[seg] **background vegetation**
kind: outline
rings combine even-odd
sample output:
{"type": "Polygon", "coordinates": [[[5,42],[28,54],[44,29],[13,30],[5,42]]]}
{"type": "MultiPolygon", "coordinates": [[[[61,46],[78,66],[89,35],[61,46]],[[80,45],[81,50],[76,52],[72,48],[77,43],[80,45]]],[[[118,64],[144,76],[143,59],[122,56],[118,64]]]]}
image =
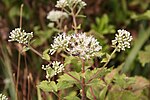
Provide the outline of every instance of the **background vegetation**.
{"type": "MultiPolygon", "coordinates": [[[[125,73],[129,76],[142,76],[148,80],[150,79],[150,0],[84,0],[87,4],[87,6],[82,13],[88,17],[78,20],[78,23],[82,23],[82,31],[84,31],[94,35],[100,42],[102,46],[104,51],[110,52],[112,51],[111,46],[111,41],[113,36],[117,29],[122,28],[128,30],[132,35],[134,39],[132,43],[132,48],[127,50],[124,52],[116,54],[114,59],[110,62],[108,66],[116,65],[113,67],[117,67],[124,62],[124,67],[122,67],[121,72],[125,73]]],[[[56,4],[56,0],[1,0],[0,3],[0,93],[4,93],[8,95],[8,97],[14,100],[16,95],[15,88],[17,76],[17,68],[18,52],[23,48],[19,44],[15,44],[7,42],[9,33],[13,28],[19,27],[19,15],[20,5],[24,3],[23,14],[23,29],[29,31],[33,31],[35,36],[34,39],[36,39],[33,44],[34,48],[36,48],[41,53],[52,43],[53,37],[57,34],[57,30],[48,27],[48,21],[46,18],[47,14],[50,10],[54,9],[54,5],[56,4]]],[[[36,85],[42,80],[45,79],[44,71],[41,69],[41,65],[46,63],[35,54],[30,51],[22,54],[21,57],[21,67],[19,71],[19,77],[18,94],[21,100],[26,100],[28,99],[37,100],[37,94],[38,94],[36,85]]],[[[49,97],[49,100],[51,100],[47,93],[41,92],[42,96],[46,98],[49,97]]],[[[102,66],[97,62],[100,60],[95,58],[95,66],[102,66]]],[[[71,23],[69,21],[65,21],[66,24],[71,27],[71,23]]],[[[147,95],[150,99],[149,91],[147,95]]]]}

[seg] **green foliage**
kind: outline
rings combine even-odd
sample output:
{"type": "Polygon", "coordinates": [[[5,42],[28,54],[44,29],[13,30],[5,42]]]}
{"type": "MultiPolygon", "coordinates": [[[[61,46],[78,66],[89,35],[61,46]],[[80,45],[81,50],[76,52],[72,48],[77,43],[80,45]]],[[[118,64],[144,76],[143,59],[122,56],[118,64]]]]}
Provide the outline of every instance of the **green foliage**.
{"type": "MultiPolygon", "coordinates": [[[[77,84],[78,82],[73,78],[67,74],[62,74],[64,75],[61,75],[57,81],[59,82],[63,82],[63,81],[67,82],[71,84],[77,84]]],[[[77,79],[80,80],[80,76],[79,73],[75,72],[71,71],[73,72],[70,72],[68,73],[77,79]]]]}
{"type": "Polygon", "coordinates": [[[47,49],[43,52],[42,59],[49,61],[50,61],[49,50],[51,49],[47,49]]]}
{"type": "MultiPolygon", "coordinates": [[[[52,100],[80,100],[82,96],[82,87],[81,85],[82,79],[85,79],[85,90],[87,99],[94,100],[94,99],[99,100],[149,100],[149,92],[150,85],[149,80],[142,77],[136,76],[130,77],[133,75],[131,71],[134,71],[136,75],[143,75],[146,71],[149,75],[149,70],[145,69],[150,63],[150,47],[149,43],[150,31],[148,24],[148,20],[150,19],[150,10],[148,10],[150,2],[149,0],[144,0],[144,2],[141,0],[109,0],[104,2],[98,7],[92,4],[90,0],[85,0],[95,9],[92,10],[89,4],[89,9],[85,9],[84,13],[90,14],[93,16],[91,18],[87,17],[85,21],[87,22],[92,20],[96,17],[95,22],[86,26],[79,24],[80,20],[76,23],[78,24],[76,28],[77,30],[89,30],[88,34],[93,34],[99,41],[103,48],[103,52],[98,52],[97,54],[99,58],[92,59],[84,61],[85,72],[82,72],[82,68],[83,64],[81,60],[77,57],[71,56],[63,52],[57,52],[56,55],[49,57],[49,49],[47,49],[41,54],[43,59],[49,63],[54,60],[57,60],[64,64],[65,68],[64,73],[56,75],[53,69],[49,68],[46,72],[49,76],[48,81],[44,80],[37,85],[37,93],[39,100],[45,99],[52,100]],[[118,55],[117,53],[114,59],[107,65],[108,67],[114,65],[112,66],[116,68],[98,68],[109,61],[111,49],[110,48],[110,44],[112,33],[115,33],[115,28],[125,28],[129,30],[133,36],[134,40],[134,45],[131,51],[130,50],[124,53],[118,55]],[[102,17],[97,17],[95,11],[100,10],[98,13],[102,17]],[[120,71],[130,73],[127,75],[132,75],[127,77],[125,73],[120,73],[120,71]],[[101,72],[95,77],[93,77],[99,70],[101,72]],[[123,64],[122,63],[123,59],[127,60],[123,64]],[[122,64],[123,67],[119,67],[118,64],[122,64]],[[85,29],[82,29],[81,26],[85,27],[85,29]],[[108,14],[103,14],[104,11],[108,14]],[[128,57],[125,56],[129,53],[128,57]],[[56,96],[52,95],[53,92],[56,96]],[[145,49],[141,48],[145,46],[145,49]],[[102,53],[105,51],[108,53],[102,53]],[[135,69],[140,67],[141,69],[135,69]],[[44,91],[40,91],[41,88],[44,91]],[[141,65],[144,66],[142,69],[141,65]],[[142,72],[139,74],[138,71],[142,72]],[[139,64],[138,61],[142,64],[139,64]],[[104,8],[108,8],[107,10],[104,8]]],[[[0,13],[0,33],[7,33],[11,28],[18,27],[18,22],[20,14],[19,12],[21,3],[24,3],[23,14],[23,27],[30,30],[34,29],[34,39],[31,44],[36,48],[39,48],[43,50],[46,46],[49,47],[52,41],[54,33],[65,31],[71,31],[66,34],[70,34],[74,32],[74,29],[68,29],[72,27],[70,26],[75,27],[75,25],[71,23],[71,19],[67,22],[62,23],[62,29],[55,29],[56,24],[55,22],[54,27],[47,28],[46,15],[47,11],[52,8],[54,1],[56,4],[56,0],[44,0],[46,1],[38,0],[19,0],[2,0],[0,3],[0,10],[2,10],[0,13]],[[29,23],[24,22],[24,20],[29,20],[29,23]],[[2,27],[6,25],[7,27],[2,27]],[[48,4],[52,4],[51,6],[48,4]],[[5,28],[7,31],[5,32],[5,28]]],[[[15,86],[13,82],[16,77],[17,73],[16,74],[17,64],[15,63],[17,60],[16,51],[9,48],[13,45],[8,44],[3,44],[3,40],[0,36],[0,43],[3,45],[0,45],[0,64],[4,73],[6,80],[4,80],[5,86],[3,92],[9,91],[10,96],[9,99],[16,100],[15,86]],[[6,48],[8,48],[8,52],[6,52],[6,48]],[[11,57],[13,53],[15,56],[11,57]],[[6,47],[1,46],[6,45],[6,47]]],[[[19,78],[19,83],[18,96],[22,96],[22,89],[27,88],[26,85],[26,76],[30,75],[33,77],[29,80],[32,85],[35,85],[37,81],[40,81],[44,74],[41,74],[41,67],[42,62],[40,62],[38,57],[30,53],[24,53],[31,49],[27,46],[23,46],[22,52],[25,57],[21,59],[21,63],[20,76],[25,76],[19,78]],[[26,67],[24,69],[24,59],[28,61],[25,62],[26,67]],[[38,71],[34,66],[38,66],[38,71]],[[22,88],[20,91],[20,87],[22,88]]],[[[32,87],[31,91],[33,91],[30,95],[32,100],[37,100],[35,91],[36,89],[32,87]]],[[[21,48],[16,43],[13,48],[18,48],[18,52],[21,48]]],[[[24,97],[26,97],[28,91],[25,89],[23,92],[24,97]]],[[[83,15],[78,15],[75,17],[86,17],[83,15]]],[[[94,2],[96,3],[100,0],[96,0],[94,2]]],[[[29,83],[27,86],[31,86],[29,83]]],[[[68,15],[72,15],[71,13],[68,15]]],[[[149,77],[148,75],[145,77],[149,77]]]]}
{"type": "Polygon", "coordinates": [[[150,18],[150,10],[148,10],[142,14],[136,15],[138,14],[132,14],[131,18],[137,20],[137,21],[140,20],[149,20],[150,18]]]}
{"type": "Polygon", "coordinates": [[[105,14],[100,18],[96,18],[96,24],[92,24],[91,26],[93,30],[100,34],[104,34],[102,35],[110,33],[115,33],[115,30],[113,25],[109,25],[109,19],[107,15],[105,14]]]}
{"type": "Polygon", "coordinates": [[[51,37],[54,32],[54,30],[50,29],[44,30],[40,30],[40,27],[36,26],[35,28],[34,26],[34,34],[38,37],[34,40],[33,45],[33,46],[38,47],[36,46],[41,46],[43,44],[51,37]]]}
{"type": "Polygon", "coordinates": [[[146,63],[150,63],[150,45],[148,45],[145,47],[145,51],[140,51],[138,55],[140,56],[138,58],[142,65],[143,67],[146,63]]]}
{"type": "Polygon", "coordinates": [[[132,84],[133,84],[135,80],[134,79],[134,78],[125,77],[127,76],[124,74],[121,75],[117,74],[114,78],[114,82],[117,83],[115,84],[120,86],[120,87],[125,89],[126,88],[132,84]]]}
{"type": "Polygon", "coordinates": [[[49,81],[51,82],[44,80],[46,81],[39,82],[41,83],[37,86],[40,88],[44,91],[49,92],[53,92],[53,91],[57,92],[57,86],[55,82],[53,81],[49,81]]]}

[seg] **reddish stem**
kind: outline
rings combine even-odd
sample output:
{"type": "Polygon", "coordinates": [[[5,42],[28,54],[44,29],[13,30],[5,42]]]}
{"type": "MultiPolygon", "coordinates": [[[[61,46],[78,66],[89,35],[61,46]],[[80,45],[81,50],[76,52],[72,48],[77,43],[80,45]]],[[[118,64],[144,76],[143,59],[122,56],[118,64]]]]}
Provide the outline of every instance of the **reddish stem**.
{"type": "MultiPolygon", "coordinates": [[[[85,85],[85,78],[82,78],[82,85],[81,83],[82,91],[82,99],[80,100],[86,100],[85,85]]],[[[85,62],[82,58],[82,74],[86,73],[85,72],[85,62]]]]}

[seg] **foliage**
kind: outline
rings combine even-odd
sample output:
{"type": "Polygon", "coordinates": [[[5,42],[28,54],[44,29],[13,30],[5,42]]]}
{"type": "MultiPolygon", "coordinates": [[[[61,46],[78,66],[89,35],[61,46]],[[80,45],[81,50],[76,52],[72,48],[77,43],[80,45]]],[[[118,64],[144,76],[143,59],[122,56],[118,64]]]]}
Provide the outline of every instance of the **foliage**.
{"type": "MultiPolygon", "coordinates": [[[[149,25],[149,0],[144,0],[144,2],[140,0],[134,0],[130,1],[122,0],[93,0],[59,0],[59,2],[55,0],[19,0],[2,0],[0,3],[0,55],[0,80],[2,80],[0,84],[0,93],[5,94],[9,99],[14,100],[18,97],[18,100],[24,100],[28,99],[37,100],[58,100],[56,99],[65,100],[84,100],[84,98],[92,100],[144,100],[148,100],[150,91],[149,77],[150,75],[149,71],[150,67],[149,54],[150,32],[149,25]],[[27,39],[27,42],[23,44],[15,43],[8,43],[8,34],[14,27],[23,29],[29,31],[33,30],[34,39],[27,39]],[[62,33],[66,35],[66,36],[74,34],[74,38],[80,37],[76,33],[85,33],[84,39],[81,36],[80,40],[76,39],[68,41],[67,49],[59,48],[55,53],[51,55],[50,52],[53,43],[56,37],[62,33]],[[130,31],[134,41],[131,44],[131,49],[122,48],[126,40],[123,44],[120,40],[120,35],[117,36],[116,29],[121,27],[130,31]],[[102,48],[100,51],[94,51],[94,56],[89,56],[91,53],[87,48],[83,54],[81,47],[92,47],[94,42],[87,42],[86,38],[96,38],[102,48]],[[116,48],[120,42],[121,44],[120,52],[118,54],[116,48]],[[77,52],[70,54],[69,50],[73,51],[72,47],[76,47],[77,52]],[[21,4],[24,4],[22,14],[19,12],[21,4]],[[113,38],[115,44],[113,52],[113,50],[111,42],[113,38]],[[19,25],[19,16],[24,20],[20,21],[23,25],[19,25]],[[84,59],[82,57],[88,52],[88,57],[84,59]],[[63,11],[61,18],[59,12],[59,11],[63,11]],[[43,64],[45,72],[45,74],[41,67],[43,64]],[[68,44],[77,42],[76,45],[68,44]],[[54,11],[54,6],[58,8],[54,11]],[[85,40],[85,43],[79,43],[85,40]],[[53,10],[53,14],[49,13],[53,10]],[[54,66],[54,61],[57,66],[54,66]],[[81,31],[88,31],[86,33],[81,31]],[[116,37],[115,39],[114,33],[115,33],[116,37]],[[80,49],[77,49],[79,45],[80,49]]],[[[64,42],[61,40],[58,45],[64,42]]],[[[26,38],[26,34],[21,38],[26,38]]]]}

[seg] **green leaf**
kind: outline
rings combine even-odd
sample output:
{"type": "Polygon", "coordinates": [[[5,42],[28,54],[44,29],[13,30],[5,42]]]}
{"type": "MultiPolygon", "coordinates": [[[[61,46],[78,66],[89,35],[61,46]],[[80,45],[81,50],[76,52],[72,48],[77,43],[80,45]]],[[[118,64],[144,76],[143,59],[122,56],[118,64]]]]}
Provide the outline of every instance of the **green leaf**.
{"type": "Polygon", "coordinates": [[[132,19],[134,19],[138,21],[139,20],[146,20],[150,19],[150,10],[148,10],[142,14],[136,15],[138,14],[133,13],[131,16],[132,19]]]}
{"type": "Polygon", "coordinates": [[[77,72],[80,72],[81,70],[82,63],[81,60],[80,61],[78,57],[71,56],[67,56],[65,57],[64,66],[71,64],[71,66],[73,69],[74,70],[77,72]]]}
{"type": "Polygon", "coordinates": [[[145,47],[145,51],[140,51],[139,53],[139,57],[138,58],[142,65],[143,67],[146,63],[150,63],[150,45],[149,45],[145,47]]]}
{"type": "Polygon", "coordinates": [[[66,100],[81,100],[79,97],[75,96],[67,96],[63,98],[66,100]]]}
{"type": "Polygon", "coordinates": [[[125,91],[112,91],[108,93],[108,100],[140,100],[139,97],[132,93],[132,92],[124,90],[125,91]]]}
{"type": "Polygon", "coordinates": [[[73,84],[69,82],[63,81],[58,81],[57,86],[58,90],[62,90],[68,88],[73,87],[73,84]]]}
{"type": "Polygon", "coordinates": [[[107,58],[103,58],[101,62],[102,63],[107,62],[109,60],[107,58]]]}
{"type": "Polygon", "coordinates": [[[55,73],[54,69],[50,68],[46,70],[46,74],[47,72],[49,76],[50,74],[50,78],[54,76],[55,74],[55,73]]]}
{"type": "Polygon", "coordinates": [[[128,77],[124,74],[120,75],[121,74],[116,74],[114,78],[114,82],[122,88],[124,88],[124,89],[128,87],[130,85],[134,83],[135,83],[135,78],[131,77],[128,77]]]}
{"type": "Polygon", "coordinates": [[[104,34],[115,33],[115,30],[113,25],[109,25],[109,19],[107,15],[105,14],[100,18],[96,18],[96,24],[93,24],[91,25],[92,29],[93,30],[99,33],[99,34],[103,34],[104,36],[104,34]]]}
{"type": "Polygon", "coordinates": [[[43,90],[43,91],[50,92],[56,91],[57,93],[57,86],[55,82],[53,81],[49,82],[45,80],[45,81],[40,82],[40,84],[38,86],[39,88],[43,90]]]}
{"type": "Polygon", "coordinates": [[[50,61],[50,57],[49,54],[48,54],[50,49],[47,49],[43,52],[42,59],[49,61],[50,61]]]}
{"type": "MultiPolygon", "coordinates": [[[[63,74],[65,75],[61,75],[57,81],[59,82],[60,80],[60,82],[64,81],[72,83],[78,83],[77,80],[76,80],[67,74],[63,74]]],[[[80,76],[79,73],[75,72],[67,72],[77,79],[80,80],[80,76]]]]}
{"type": "Polygon", "coordinates": [[[88,79],[92,79],[90,78],[95,75],[97,71],[101,70],[101,72],[94,78],[100,78],[107,74],[108,73],[113,69],[111,68],[109,69],[105,68],[101,69],[103,68],[95,68],[95,69],[91,71],[90,69],[86,70],[85,73],[85,80],[86,82],[90,80],[88,79]]]}
{"type": "Polygon", "coordinates": [[[102,90],[99,95],[100,100],[105,100],[107,89],[108,91],[108,87],[106,85],[102,90]]]}

